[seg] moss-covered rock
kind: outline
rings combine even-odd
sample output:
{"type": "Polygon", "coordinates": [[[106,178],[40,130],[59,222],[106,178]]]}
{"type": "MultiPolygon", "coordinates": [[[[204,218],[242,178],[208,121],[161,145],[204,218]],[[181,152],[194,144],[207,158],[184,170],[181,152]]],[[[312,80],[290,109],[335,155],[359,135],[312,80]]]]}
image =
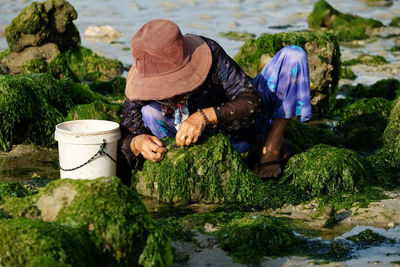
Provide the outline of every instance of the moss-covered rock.
{"type": "MultiPolygon", "coordinates": [[[[389,115],[392,108],[392,102],[386,99],[382,98],[363,98],[351,104],[343,109],[342,115],[337,124],[335,131],[346,137],[347,137],[352,130],[364,127],[372,127],[376,128],[382,134],[387,125],[387,120],[389,115]]],[[[365,139],[364,141],[368,142],[373,140],[365,139]]]]}
{"type": "Polygon", "coordinates": [[[268,61],[271,58],[283,47],[289,45],[296,45],[302,48],[307,52],[310,72],[311,103],[313,106],[313,111],[320,111],[327,107],[330,98],[334,97],[339,78],[340,68],[340,49],[336,37],[332,34],[324,32],[320,33],[304,32],[285,32],[287,33],[269,34],[262,34],[259,38],[247,40],[234,58],[236,62],[240,65],[247,74],[253,77],[259,73],[268,61]]]}
{"type": "Polygon", "coordinates": [[[333,30],[338,37],[342,41],[348,41],[360,39],[364,39],[368,37],[367,31],[374,28],[384,27],[383,23],[377,20],[364,18],[350,14],[340,12],[331,6],[326,0],[320,0],[315,3],[312,13],[309,15],[308,20],[309,27],[314,30],[319,30],[323,28],[333,30]]]}
{"type": "Polygon", "coordinates": [[[384,150],[387,156],[388,161],[392,167],[399,168],[400,164],[400,98],[398,98],[396,103],[390,113],[388,124],[384,132],[383,136],[384,150]]]}
{"type": "Polygon", "coordinates": [[[359,244],[370,245],[378,245],[388,240],[389,239],[377,233],[370,229],[367,229],[363,231],[356,235],[352,235],[352,236],[345,238],[359,244]]]}
{"type": "Polygon", "coordinates": [[[346,67],[342,67],[340,70],[340,78],[342,79],[346,79],[355,80],[357,76],[355,74],[352,70],[351,68],[346,67]]]}
{"type": "Polygon", "coordinates": [[[123,77],[117,77],[108,82],[96,81],[94,83],[90,84],[90,88],[94,91],[104,95],[110,96],[114,98],[124,99],[125,97],[125,91],[126,79],[123,77]]]}
{"type": "Polygon", "coordinates": [[[72,103],[70,99],[57,84],[57,82],[51,75],[43,74],[31,74],[29,75],[8,76],[6,75],[0,76],[0,121],[2,121],[2,126],[0,130],[0,136],[4,145],[3,148],[10,149],[12,144],[23,143],[27,141],[35,144],[46,145],[54,143],[52,136],[56,124],[62,122],[65,115],[72,105],[72,103]]]}
{"type": "Polygon", "coordinates": [[[114,121],[119,123],[120,118],[119,116],[123,106],[122,104],[118,104],[110,103],[110,104],[102,102],[93,102],[95,103],[76,105],[72,108],[68,114],[65,119],[66,121],[73,120],[82,120],[86,119],[99,120],[105,120],[114,121]]]}
{"type": "Polygon", "coordinates": [[[399,16],[392,18],[391,23],[390,21],[389,26],[396,27],[400,27],[400,16],[399,16]]]}
{"type": "Polygon", "coordinates": [[[65,78],[67,79],[62,79],[58,81],[58,84],[62,89],[68,97],[70,97],[74,105],[85,104],[89,104],[95,102],[107,102],[107,98],[104,96],[100,94],[93,91],[88,84],[83,83],[75,82],[71,79],[65,78]]]}
{"type": "Polygon", "coordinates": [[[18,16],[13,19],[10,25],[6,28],[5,33],[8,45],[11,50],[15,52],[22,51],[25,47],[34,46],[40,46],[46,43],[54,43],[63,51],[73,46],[76,46],[80,41],[79,33],[72,21],[77,18],[77,13],[73,7],[66,0],[48,0],[42,3],[34,2],[22,10],[18,16]]]}
{"type": "Polygon", "coordinates": [[[81,47],[79,33],[72,21],[77,18],[77,13],[70,3],[65,0],[48,0],[42,3],[34,2],[23,10],[11,23],[6,29],[6,34],[9,50],[0,56],[0,72],[4,74],[9,74],[13,75],[21,73],[49,73],[58,78],[63,78],[67,77],[77,80],[109,80],[121,75],[123,71],[123,67],[121,62],[115,59],[107,59],[96,54],[89,49],[81,47]]]}
{"type": "Polygon", "coordinates": [[[363,55],[359,55],[356,59],[347,60],[342,62],[342,65],[345,66],[350,66],[358,64],[368,65],[372,65],[374,66],[388,63],[386,59],[382,56],[378,55],[374,55],[362,54],[363,55]]]}
{"type": "Polygon", "coordinates": [[[396,96],[400,95],[400,81],[396,79],[383,79],[369,86],[365,85],[359,84],[355,86],[347,85],[342,86],[340,89],[344,94],[350,97],[357,98],[371,98],[378,97],[384,98],[388,100],[395,100],[396,96]]]}
{"type": "Polygon", "coordinates": [[[221,134],[201,139],[198,144],[187,148],[183,147],[176,147],[174,138],[166,138],[162,140],[168,151],[162,161],[158,163],[154,163],[150,161],[145,161],[142,170],[135,173],[134,177],[137,191],[141,194],[154,197],[162,201],[186,203],[200,201],[209,203],[236,202],[244,202],[250,199],[257,183],[261,180],[249,170],[238,153],[234,149],[231,145],[229,139],[221,134]]]}
{"type": "Polygon", "coordinates": [[[369,184],[371,180],[370,167],[367,161],[359,156],[356,152],[343,148],[339,148],[327,145],[320,144],[309,149],[305,152],[295,155],[290,158],[283,175],[282,180],[306,191],[313,196],[329,195],[339,192],[355,192],[364,186],[369,184]]]}
{"type": "Polygon", "coordinates": [[[233,220],[219,229],[217,235],[219,239],[221,248],[227,251],[236,261],[247,264],[249,263],[256,264],[260,262],[263,256],[278,256],[287,254],[299,246],[300,242],[299,238],[294,235],[293,232],[276,219],[272,217],[247,215],[242,218],[233,220]]]}
{"type": "Polygon", "coordinates": [[[344,139],[336,135],[330,130],[326,129],[316,126],[304,123],[299,122],[296,120],[291,120],[287,127],[285,131],[285,142],[291,144],[295,153],[302,152],[310,148],[315,145],[321,144],[325,144],[334,146],[338,146],[343,143],[344,139]]]}
{"type": "MultiPolygon", "coordinates": [[[[91,180],[76,180],[62,179],[50,183],[37,194],[23,198],[15,198],[7,197],[0,203],[0,207],[15,219],[22,216],[55,223],[81,230],[88,234],[90,242],[92,242],[94,249],[101,252],[102,257],[111,257],[123,266],[137,266],[138,264],[146,266],[168,266],[171,262],[171,251],[167,238],[151,219],[139,197],[134,191],[123,185],[118,177],[110,177],[91,180]]],[[[77,246],[82,250],[84,247],[77,246]]]]}
{"type": "Polygon", "coordinates": [[[78,46],[72,48],[65,52],[65,56],[69,69],[77,76],[79,80],[98,80],[107,81],[119,76],[123,73],[123,64],[119,60],[115,59],[105,58],[98,55],[91,50],[83,47],[78,46]]]}
{"type": "Polygon", "coordinates": [[[244,41],[251,38],[255,38],[256,35],[251,33],[246,32],[242,32],[230,31],[228,32],[224,32],[220,33],[220,35],[228,39],[239,41],[244,41]]]}
{"type": "MultiPolygon", "coordinates": [[[[87,233],[79,228],[64,225],[57,223],[51,223],[38,220],[23,218],[0,220],[0,265],[5,266],[34,266],[39,263],[53,263],[60,264],[59,266],[88,266],[95,266],[98,264],[112,264],[110,260],[106,261],[105,257],[99,257],[101,254],[97,251],[87,233]],[[46,257],[45,262],[43,257],[46,257]]],[[[53,265],[40,265],[43,266],[55,266],[53,265]]]]}
{"type": "Polygon", "coordinates": [[[0,201],[1,201],[3,197],[8,196],[19,197],[23,197],[31,194],[31,192],[26,189],[22,184],[15,182],[11,182],[9,183],[0,183],[0,201]]]}

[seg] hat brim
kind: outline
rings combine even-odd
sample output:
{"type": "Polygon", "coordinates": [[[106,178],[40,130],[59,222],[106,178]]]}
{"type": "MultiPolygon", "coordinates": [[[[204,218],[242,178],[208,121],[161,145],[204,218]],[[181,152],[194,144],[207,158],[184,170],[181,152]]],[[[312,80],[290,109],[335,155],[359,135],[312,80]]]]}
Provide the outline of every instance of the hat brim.
{"type": "Polygon", "coordinates": [[[138,72],[134,65],[132,66],[127,75],[125,93],[126,97],[130,100],[161,100],[166,99],[193,91],[204,82],[208,75],[212,62],[211,50],[207,44],[201,37],[194,35],[184,35],[184,39],[191,56],[187,64],[182,68],[177,71],[163,75],[159,75],[150,77],[145,77],[138,72]]]}

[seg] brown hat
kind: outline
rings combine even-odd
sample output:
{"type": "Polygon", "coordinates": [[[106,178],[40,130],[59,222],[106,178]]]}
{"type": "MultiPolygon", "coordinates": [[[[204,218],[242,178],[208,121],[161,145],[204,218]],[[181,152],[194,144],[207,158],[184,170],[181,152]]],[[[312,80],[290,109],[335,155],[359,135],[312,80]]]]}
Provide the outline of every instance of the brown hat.
{"type": "Polygon", "coordinates": [[[148,22],[134,35],[131,41],[131,46],[132,56],[135,64],[129,71],[127,76],[125,93],[127,98],[131,100],[159,100],[166,99],[189,92],[195,89],[203,83],[207,76],[212,63],[212,55],[209,47],[201,37],[194,35],[187,35],[183,36],[178,26],[172,21],[159,19],[148,22]]]}

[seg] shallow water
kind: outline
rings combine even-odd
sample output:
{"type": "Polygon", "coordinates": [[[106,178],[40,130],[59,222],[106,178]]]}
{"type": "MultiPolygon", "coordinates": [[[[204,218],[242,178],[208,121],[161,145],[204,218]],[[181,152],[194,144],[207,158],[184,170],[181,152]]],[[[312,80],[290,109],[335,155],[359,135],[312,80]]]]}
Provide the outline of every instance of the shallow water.
{"type": "MultiPolygon", "coordinates": [[[[160,18],[171,19],[179,25],[183,33],[192,33],[206,36],[214,39],[221,44],[230,56],[234,56],[242,45],[243,41],[228,40],[220,35],[221,32],[236,31],[253,33],[258,36],[263,33],[274,33],[282,31],[291,31],[304,30],[308,29],[307,16],[312,11],[315,0],[284,0],[276,1],[254,0],[160,0],[156,1],[140,0],[136,1],[124,0],[71,0],[70,2],[78,12],[78,18],[75,22],[81,34],[82,44],[100,54],[109,57],[117,58],[127,65],[133,64],[130,53],[130,40],[132,36],[143,24],[152,19],[160,18]],[[117,39],[113,43],[90,41],[84,37],[85,30],[90,26],[100,26],[103,25],[111,25],[124,35],[117,39]],[[283,25],[290,25],[285,29],[276,29],[273,27],[283,25]]],[[[394,0],[392,5],[388,7],[371,7],[361,0],[329,0],[330,4],[342,12],[347,12],[364,17],[369,17],[381,20],[386,26],[394,16],[400,16],[400,0],[394,0]]],[[[379,38],[368,42],[363,41],[356,43],[358,47],[348,48],[342,45],[342,59],[352,58],[361,53],[382,55],[391,63],[400,63],[400,52],[389,52],[385,50],[395,45],[395,41],[400,42],[398,37],[386,39],[379,38]]],[[[358,76],[355,81],[343,81],[349,83],[359,83],[370,84],[380,79],[390,77],[400,79],[400,72],[389,70],[379,70],[367,67],[354,69],[358,76]]],[[[0,0],[0,33],[19,12],[32,1],[28,0],[11,1],[7,0],[0,0]]],[[[0,50],[7,48],[6,40],[3,36],[0,40],[0,50]]],[[[394,29],[395,33],[400,34],[400,29],[394,29]]]]}

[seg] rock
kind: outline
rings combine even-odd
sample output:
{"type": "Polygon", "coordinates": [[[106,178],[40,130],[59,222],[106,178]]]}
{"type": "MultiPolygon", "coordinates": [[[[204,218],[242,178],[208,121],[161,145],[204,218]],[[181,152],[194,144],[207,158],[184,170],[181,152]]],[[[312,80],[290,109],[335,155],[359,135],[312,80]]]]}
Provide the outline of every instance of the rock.
{"type": "Polygon", "coordinates": [[[383,138],[383,143],[384,145],[383,150],[386,155],[386,159],[390,164],[394,168],[398,169],[400,165],[400,98],[397,98],[396,103],[390,113],[387,127],[384,131],[383,138]]]}
{"type": "Polygon", "coordinates": [[[271,58],[282,48],[287,45],[296,45],[301,47],[307,52],[310,74],[311,103],[313,107],[313,112],[319,113],[328,108],[330,100],[334,99],[336,95],[336,90],[338,83],[340,71],[340,49],[336,37],[332,34],[324,32],[320,33],[302,32],[285,32],[287,33],[269,34],[264,34],[256,39],[250,39],[245,42],[234,59],[243,69],[249,76],[254,77],[261,71],[264,66],[265,59],[271,58]]]}
{"type": "MultiPolygon", "coordinates": [[[[172,263],[172,257],[170,245],[167,238],[151,219],[144,206],[137,194],[126,186],[116,177],[105,177],[92,180],[77,180],[63,179],[52,182],[40,190],[37,194],[23,198],[7,198],[0,203],[0,209],[4,209],[12,218],[7,220],[17,223],[23,219],[18,217],[28,217],[36,219],[34,224],[47,225],[49,229],[56,234],[63,230],[51,229],[61,226],[75,233],[71,235],[81,238],[83,242],[90,243],[90,247],[80,244],[73,244],[73,248],[82,253],[101,252],[97,257],[88,257],[88,260],[97,260],[104,264],[103,259],[110,259],[119,265],[132,266],[142,265],[147,266],[167,266],[172,263]]],[[[75,256],[76,252],[66,253],[64,261],[69,264],[73,264],[71,257],[75,256]]],[[[54,236],[45,234],[42,238],[48,238],[47,244],[57,244],[56,240],[52,241],[54,236]]],[[[9,244],[7,249],[11,251],[17,251],[20,244],[9,244]]],[[[40,251],[42,243],[37,241],[37,245],[31,244],[33,251],[40,251]]],[[[12,263],[11,259],[7,258],[5,263],[12,263]]],[[[0,236],[0,241],[4,241],[4,237],[0,236]]],[[[11,229],[12,234],[19,235],[11,229]]],[[[23,255],[19,257],[27,257],[32,255],[23,255]]],[[[3,259],[1,252],[0,248],[0,258],[3,259]]]]}
{"type": "Polygon", "coordinates": [[[363,0],[363,2],[367,3],[368,6],[386,7],[393,5],[393,0],[363,0]]]}
{"type": "Polygon", "coordinates": [[[35,75],[37,74],[29,75],[7,76],[0,76],[0,93],[2,97],[0,104],[0,121],[2,121],[2,126],[0,130],[0,143],[3,150],[10,150],[12,145],[22,143],[29,139],[32,144],[45,145],[54,144],[55,142],[52,136],[56,124],[62,122],[67,111],[72,105],[72,101],[57,84],[56,79],[49,75],[45,74],[35,75]]]}
{"type": "MultiPolygon", "coordinates": [[[[115,59],[107,59],[96,54],[89,49],[81,47],[79,33],[72,21],[77,18],[77,14],[74,8],[65,0],[48,0],[42,3],[34,2],[23,10],[11,23],[6,29],[6,37],[9,48],[0,54],[0,73],[13,75],[21,73],[48,73],[53,75],[58,78],[63,78],[67,77],[77,80],[100,80],[107,81],[119,76],[123,73],[123,66],[121,62],[115,59]]],[[[114,37],[116,33],[114,30],[114,37]]]]}
{"type": "Polygon", "coordinates": [[[339,192],[355,192],[371,183],[371,172],[368,163],[365,159],[360,157],[357,153],[351,150],[321,144],[313,147],[302,153],[295,155],[289,159],[288,163],[284,171],[282,180],[296,187],[304,190],[309,194],[316,197],[326,195],[330,195],[339,192]]]}
{"type": "Polygon", "coordinates": [[[367,32],[368,31],[375,28],[379,28],[384,26],[382,22],[372,19],[364,18],[350,14],[345,14],[333,8],[329,3],[324,0],[320,0],[315,3],[314,8],[308,19],[309,28],[315,30],[325,29],[332,30],[338,37],[340,41],[349,41],[354,40],[365,39],[368,37],[367,32]]]}
{"type": "Polygon", "coordinates": [[[10,25],[6,28],[5,35],[10,49],[15,52],[21,51],[25,48],[31,46],[40,46],[46,43],[55,43],[62,52],[77,45],[80,41],[79,33],[72,21],[77,18],[77,13],[73,7],[66,0],[48,0],[42,3],[34,2],[24,9],[23,9],[19,15],[13,19],[10,25]]]}
{"type": "Polygon", "coordinates": [[[389,24],[389,26],[396,27],[400,27],[400,16],[396,16],[398,17],[394,17],[389,24]]]}
{"type": "Polygon", "coordinates": [[[136,189],[140,194],[154,197],[161,201],[178,203],[200,202],[213,203],[244,202],[252,197],[256,185],[261,180],[251,172],[231,145],[229,139],[221,134],[201,139],[196,145],[186,148],[182,147],[180,148],[175,147],[175,138],[166,138],[162,140],[168,151],[163,160],[157,164],[150,161],[145,161],[142,169],[134,174],[136,189]]]}
{"type": "Polygon", "coordinates": [[[124,35],[119,31],[113,27],[109,25],[103,25],[101,26],[90,26],[85,30],[84,34],[85,38],[91,41],[98,41],[111,42],[120,37],[124,35]]]}
{"type": "Polygon", "coordinates": [[[15,219],[0,219],[0,265],[5,266],[94,266],[98,264],[114,264],[117,262],[110,257],[103,256],[101,250],[97,249],[90,238],[88,233],[77,227],[73,227],[65,225],[24,218],[19,218],[15,219]]]}

